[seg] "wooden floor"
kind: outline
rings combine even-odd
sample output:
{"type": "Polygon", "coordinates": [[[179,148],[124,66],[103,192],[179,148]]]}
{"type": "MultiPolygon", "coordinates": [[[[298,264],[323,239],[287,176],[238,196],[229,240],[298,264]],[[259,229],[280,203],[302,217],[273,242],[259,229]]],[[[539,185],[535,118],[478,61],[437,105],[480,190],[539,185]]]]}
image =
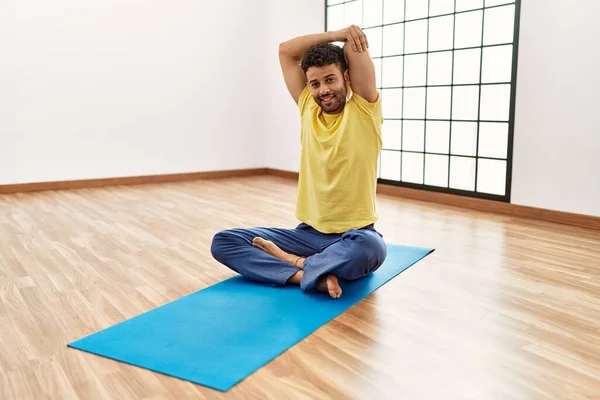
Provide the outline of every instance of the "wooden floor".
{"type": "Polygon", "coordinates": [[[234,275],[211,258],[209,247],[213,233],[224,228],[261,225],[292,227],[298,224],[294,217],[295,182],[273,177],[244,178],[0,196],[0,399],[137,398],[326,399],[600,399],[600,232],[498,216],[383,196],[379,197],[380,222],[376,225],[389,243],[436,247],[436,251],[225,394],[65,347],[66,343],[218,282],[234,275]]]}

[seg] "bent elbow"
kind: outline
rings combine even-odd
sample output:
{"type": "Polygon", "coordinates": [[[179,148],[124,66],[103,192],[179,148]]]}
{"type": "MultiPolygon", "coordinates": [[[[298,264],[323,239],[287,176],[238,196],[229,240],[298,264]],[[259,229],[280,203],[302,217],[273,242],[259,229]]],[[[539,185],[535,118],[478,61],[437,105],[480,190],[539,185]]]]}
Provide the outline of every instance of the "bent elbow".
{"type": "Polygon", "coordinates": [[[281,42],[279,45],[279,54],[284,55],[288,52],[288,47],[286,42],[281,42]]]}

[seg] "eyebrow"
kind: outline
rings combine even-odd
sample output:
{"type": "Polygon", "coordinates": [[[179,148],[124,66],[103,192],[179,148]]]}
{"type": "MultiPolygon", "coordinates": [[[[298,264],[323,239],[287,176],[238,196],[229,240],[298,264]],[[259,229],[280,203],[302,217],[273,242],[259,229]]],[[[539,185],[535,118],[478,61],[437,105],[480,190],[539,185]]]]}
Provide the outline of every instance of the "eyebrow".
{"type": "MultiPolygon", "coordinates": [[[[325,79],[331,77],[335,77],[335,74],[331,73],[333,74],[327,74],[329,75],[325,76],[325,79]]],[[[310,83],[317,82],[318,80],[316,79],[314,79],[309,82],[310,83]]]]}

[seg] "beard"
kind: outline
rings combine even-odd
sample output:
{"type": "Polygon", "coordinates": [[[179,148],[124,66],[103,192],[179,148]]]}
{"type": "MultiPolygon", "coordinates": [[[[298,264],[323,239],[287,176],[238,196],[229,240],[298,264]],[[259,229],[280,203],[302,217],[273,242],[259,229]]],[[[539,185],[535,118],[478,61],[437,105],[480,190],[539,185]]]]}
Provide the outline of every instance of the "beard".
{"type": "Polygon", "coordinates": [[[325,113],[336,113],[340,112],[344,107],[346,102],[347,92],[345,85],[339,90],[333,92],[333,90],[324,95],[315,98],[315,100],[325,113]]]}

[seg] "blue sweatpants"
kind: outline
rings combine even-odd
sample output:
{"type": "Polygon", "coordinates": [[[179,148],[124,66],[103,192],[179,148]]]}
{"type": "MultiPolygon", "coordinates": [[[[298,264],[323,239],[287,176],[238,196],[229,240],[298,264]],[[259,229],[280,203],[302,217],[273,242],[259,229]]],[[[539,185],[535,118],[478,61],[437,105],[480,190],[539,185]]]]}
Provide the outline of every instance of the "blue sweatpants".
{"type": "Polygon", "coordinates": [[[258,236],[271,241],[284,251],[294,255],[306,257],[303,264],[304,273],[300,286],[303,291],[314,290],[320,277],[332,274],[344,280],[353,280],[361,278],[373,272],[382,265],[387,255],[387,248],[382,236],[372,225],[338,234],[324,234],[302,222],[294,229],[267,228],[261,227],[246,229],[230,229],[219,232],[214,236],[211,247],[212,256],[218,261],[249,280],[275,285],[283,285],[300,270],[295,266],[279,259],[252,245],[253,239],[258,236]]]}

